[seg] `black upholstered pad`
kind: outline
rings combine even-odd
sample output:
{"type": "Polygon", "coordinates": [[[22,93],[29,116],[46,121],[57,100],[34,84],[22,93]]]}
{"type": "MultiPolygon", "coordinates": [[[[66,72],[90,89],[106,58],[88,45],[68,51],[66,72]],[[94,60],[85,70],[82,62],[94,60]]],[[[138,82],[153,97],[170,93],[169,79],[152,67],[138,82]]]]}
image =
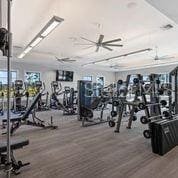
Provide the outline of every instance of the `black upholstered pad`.
{"type": "MultiPolygon", "coordinates": [[[[23,118],[10,118],[10,121],[13,122],[17,122],[21,120],[23,118]]],[[[2,122],[7,122],[7,119],[3,119],[2,122]]]]}
{"type": "MultiPolygon", "coordinates": [[[[31,112],[34,108],[37,103],[41,97],[41,93],[38,93],[35,97],[32,103],[31,102],[31,106],[30,104],[29,106],[23,115],[19,117],[15,118],[10,118],[10,122],[18,122],[22,120],[22,121],[29,117],[29,116],[31,112]]],[[[2,122],[5,122],[3,123],[7,122],[7,119],[3,119],[2,122]]]]}
{"type": "MultiPolygon", "coordinates": [[[[12,139],[11,142],[11,149],[14,150],[19,149],[29,144],[29,140],[20,138],[16,139],[12,139]]],[[[7,141],[3,140],[5,141],[0,140],[0,153],[6,152],[7,150],[7,141]]]]}

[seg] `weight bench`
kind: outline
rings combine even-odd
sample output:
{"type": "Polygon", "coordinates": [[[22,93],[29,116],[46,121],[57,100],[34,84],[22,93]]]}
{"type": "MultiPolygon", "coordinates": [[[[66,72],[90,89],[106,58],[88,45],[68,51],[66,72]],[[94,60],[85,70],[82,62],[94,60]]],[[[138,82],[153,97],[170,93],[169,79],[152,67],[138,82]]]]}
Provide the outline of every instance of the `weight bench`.
{"type": "MultiPolygon", "coordinates": [[[[36,115],[36,109],[35,107],[38,102],[40,99],[42,94],[40,93],[38,93],[35,97],[33,101],[29,106],[23,115],[19,117],[15,118],[11,118],[10,121],[12,123],[10,131],[11,135],[22,125],[28,125],[38,127],[47,128],[51,128],[56,129],[57,127],[58,126],[54,126],[53,123],[52,116],[51,118],[51,122],[46,125],[45,123],[46,122],[42,120],[37,117],[36,117],[35,113],[36,115]],[[31,121],[28,119],[30,114],[32,114],[32,121],[31,121]]],[[[7,119],[3,119],[2,121],[2,125],[4,129],[7,123],[7,119]]]]}
{"type": "Polygon", "coordinates": [[[1,139],[0,144],[0,167],[5,170],[7,171],[7,170],[11,169],[11,172],[16,175],[18,175],[20,173],[20,169],[25,166],[29,165],[31,163],[22,163],[22,161],[17,161],[14,156],[14,151],[22,148],[25,146],[29,145],[29,140],[21,139],[14,139],[12,140],[11,141],[11,146],[10,144],[11,150],[11,162],[9,165],[7,162],[7,141],[2,141],[1,139]]]}

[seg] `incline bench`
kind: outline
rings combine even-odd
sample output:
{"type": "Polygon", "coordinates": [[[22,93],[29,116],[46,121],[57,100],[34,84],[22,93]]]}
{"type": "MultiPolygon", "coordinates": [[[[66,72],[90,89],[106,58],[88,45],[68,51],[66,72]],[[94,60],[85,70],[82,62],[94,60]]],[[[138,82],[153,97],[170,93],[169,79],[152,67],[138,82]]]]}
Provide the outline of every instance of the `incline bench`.
{"type": "MultiPolygon", "coordinates": [[[[12,123],[11,128],[11,132],[10,130],[11,135],[22,125],[29,125],[37,127],[47,128],[51,128],[55,129],[58,127],[53,125],[52,117],[51,119],[51,123],[47,123],[47,125],[46,126],[45,122],[40,119],[36,117],[35,112],[36,114],[36,109],[35,107],[38,102],[40,99],[42,94],[40,93],[38,93],[35,97],[33,101],[29,107],[27,109],[24,114],[20,117],[15,118],[11,118],[10,121],[12,123]],[[32,121],[28,120],[30,114],[32,114],[32,121]]],[[[7,119],[3,119],[2,121],[2,125],[4,128],[7,123],[7,119]]]]}
{"type": "Polygon", "coordinates": [[[27,163],[23,164],[22,161],[16,161],[16,160],[13,153],[15,150],[23,148],[23,147],[28,145],[29,144],[29,140],[21,139],[14,139],[12,140],[11,141],[11,165],[8,165],[7,162],[7,143],[6,141],[2,141],[1,139],[0,144],[0,164],[1,168],[5,169],[3,170],[9,170],[7,169],[11,168],[11,172],[15,174],[16,175],[18,175],[20,173],[20,169],[25,166],[29,165],[31,163],[27,163]]]}

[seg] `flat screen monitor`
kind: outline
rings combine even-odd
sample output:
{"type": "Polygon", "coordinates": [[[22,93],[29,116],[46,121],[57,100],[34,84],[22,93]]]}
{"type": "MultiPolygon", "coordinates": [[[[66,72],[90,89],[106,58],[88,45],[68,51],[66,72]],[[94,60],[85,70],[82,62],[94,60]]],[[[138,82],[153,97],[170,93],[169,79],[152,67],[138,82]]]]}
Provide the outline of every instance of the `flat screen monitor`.
{"type": "Polygon", "coordinates": [[[63,81],[72,82],[73,80],[73,71],[69,71],[57,70],[56,73],[56,81],[63,81]]]}

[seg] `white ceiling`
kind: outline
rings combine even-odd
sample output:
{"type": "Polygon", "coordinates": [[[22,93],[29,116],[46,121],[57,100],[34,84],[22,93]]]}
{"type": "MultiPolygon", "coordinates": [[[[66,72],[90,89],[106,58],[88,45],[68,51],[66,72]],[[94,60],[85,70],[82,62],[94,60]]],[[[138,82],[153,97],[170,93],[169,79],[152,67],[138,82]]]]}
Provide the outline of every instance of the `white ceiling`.
{"type": "MultiPolygon", "coordinates": [[[[51,18],[54,15],[64,18],[64,22],[44,40],[29,54],[23,59],[18,59],[18,61],[23,61],[31,63],[42,63],[48,65],[60,65],[53,56],[74,58],[78,61],[71,65],[81,66],[86,63],[138,50],[146,48],[153,48],[158,45],[158,52],[159,56],[170,55],[178,56],[178,27],[176,23],[144,0],[31,0],[29,1],[19,0],[17,1],[13,1],[12,12],[12,17],[13,45],[24,48],[36,35],[51,18]],[[87,43],[80,38],[83,37],[96,41],[101,33],[105,36],[104,40],[109,40],[121,37],[124,48],[115,48],[112,52],[102,49],[97,53],[95,52],[95,48],[83,49],[87,46],[79,46],[74,43],[87,43]],[[172,24],[174,28],[164,32],[160,27],[167,24],[172,24]]],[[[118,65],[120,70],[131,68],[137,68],[141,66],[158,65],[159,61],[155,61],[151,58],[155,55],[155,50],[152,51],[113,60],[93,65],[86,66],[86,68],[92,68],[108,70],[116,70],[110,68],[111,65],[118,65]]],[[[15,55],[23,49],[15,48],[15,55]]],[[[171,60],[174,61],[178,61],[177,57],[171,60]]],[[[169,61],[164,60],[164,63],[172,61],[169,61]]],[[[162,0],[158,1],[162,4],[162,0]]]]}

